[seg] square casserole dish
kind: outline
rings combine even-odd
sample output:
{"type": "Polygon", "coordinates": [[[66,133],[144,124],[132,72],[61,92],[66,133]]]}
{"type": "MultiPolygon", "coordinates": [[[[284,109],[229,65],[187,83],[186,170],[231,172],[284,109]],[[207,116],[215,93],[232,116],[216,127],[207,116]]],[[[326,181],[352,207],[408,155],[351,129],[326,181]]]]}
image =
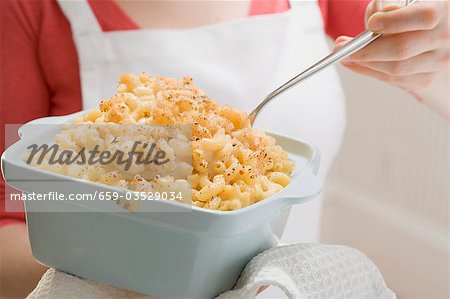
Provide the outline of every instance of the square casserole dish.
{"type": "MultiPolygon", "coordinates": [[[[175,202],[153,201],[148,204],[177,206],[175,212],[125,213],[116,205],[111,203],[111,212],[96,211],[94,207],[83,202],[64,201],[61,205],[72,205],[77,212],[50,212],[42,202],[25,201],[25,207],[29,237],[34,257],[44,265],[84,278],[109,284],[117,287],[163,298],[212,298],[233,287],[245,265],[257,254],[276,245],[282,230],[279,226],[280,218],[286,218],[291,206],[295,204],[301,204],[318,196],[321,192],[321,185],[316,176],[319,163],[319,153],[313,146],[279,134],[269,132],[288,153],[290,159],[296,163],[291,183],[278,193],[257,203],[235,211],[218,211],[199,208],[175,202]]],[[[38,119],[23,125],[18,132],[21,139],[6,150],[2,156],[2,169],[5,180],[12,187],[26,193],[68,192],[75,193],[93,193],[97,191],[118,191],[112,187],[52,173],[29,166],[22,160],[27,144],[52,142],[61,125],[87,112],[83,111],[72,115],[38,119]],[[43,130],[35,124],[58,124],[51,130],[43,130]]]]}

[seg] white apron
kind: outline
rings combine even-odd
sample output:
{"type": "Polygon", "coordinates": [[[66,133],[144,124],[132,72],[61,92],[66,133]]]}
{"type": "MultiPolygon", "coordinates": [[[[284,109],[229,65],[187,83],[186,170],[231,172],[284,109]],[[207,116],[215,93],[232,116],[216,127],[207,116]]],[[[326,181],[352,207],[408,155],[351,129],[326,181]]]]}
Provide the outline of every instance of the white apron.
{"type": "MultiPolygon", "coordinates": [[[[323,29],[322,17],[316,1],[291,1],[291,10],[281,13],[249,17],[221,23],[186,29],[149,29],[103,32],[87,1],[58,1],[70,24],[78,54],[80,69],[83,109],[96,108],[100,100],[110,97],[115,91],[119,75],[128,72],[140,73],[145,71],[150,74],[180,78],[186,75],[193,77],[195,84],[222,104],[227,104],[249,112],[267,93],[329,52],[323,29]]],[[[338,76],[333,68],[328,69],[287,92],[264,110],[256,122],[256,126],[289,135],[317,146],[321,151],[320,177],[324,178],[339,148],[345,124],[344,100],[338,76]]],[[[282,241],[287,243],[314,242],[318,240],[322,200],[315,200],[309,203],[292,208],[282,241]]]]}

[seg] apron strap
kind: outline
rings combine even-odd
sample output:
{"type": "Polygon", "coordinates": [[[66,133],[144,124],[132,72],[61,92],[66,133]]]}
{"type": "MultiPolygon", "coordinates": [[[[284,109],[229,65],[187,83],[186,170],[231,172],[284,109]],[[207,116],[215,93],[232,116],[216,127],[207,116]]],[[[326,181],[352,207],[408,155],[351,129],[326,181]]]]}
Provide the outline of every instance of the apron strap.
{"type": "Polygon", "coordinates": [[[319,27],[322,31],[323,27],[323,20],[318,1],[316,0],[289,0],[290,6],[291,11],[292,9],[292,14],[297,15],[294,18],[296,22],[295,27],[299,30],[307,31],[316,29],[316,31],[319,27]]]}
{"type": "MultiPolygon", "coordinates": [[[[317,0],[290,0],[291,19],[286,32],[287,38],[287,42],[286,47],[279,64],[279,67],[275,74],[273,88],[277,88],[287,80],[298,74],[301,70],[305,68],[316,59],[320,58],[320,54],[316,55],[311,55],[311,49],[315,46],[310,44],[310,40],[315,40],[312,36],[322,35],[325,40],[322,17],[319,5],[317,0]],[[298,58],[299,53],[303,53],[305,50],[309,53],[307,57],[298,58]]],[[[323,50],[323,45],[318,45],[318,51],[323,50]]]]}
{"type": "Polygon", "coordinates": [[[57,0],[63,12],[71,25],[73,35],[81,35],[86,33],[99,32],[103,32],[87,0],[57,0]]]}

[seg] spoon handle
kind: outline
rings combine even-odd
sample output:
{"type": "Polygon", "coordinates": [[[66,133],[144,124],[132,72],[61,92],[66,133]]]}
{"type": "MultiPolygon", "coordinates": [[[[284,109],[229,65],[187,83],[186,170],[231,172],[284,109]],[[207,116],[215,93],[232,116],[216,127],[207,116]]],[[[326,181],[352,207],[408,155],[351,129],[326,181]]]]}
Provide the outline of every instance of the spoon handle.
{"type": "Polygon", "coordinates": [[[376,39],[381,36],[381,34],[377,34],[370,31],[364,31],[342,47],[320,60],[273,91],[264,98],[249,115],[252,124],[256,116],[271,100],[300,82],[312,76],[323,69],[338,62],[356,52],[364,47],[376,39]]]}

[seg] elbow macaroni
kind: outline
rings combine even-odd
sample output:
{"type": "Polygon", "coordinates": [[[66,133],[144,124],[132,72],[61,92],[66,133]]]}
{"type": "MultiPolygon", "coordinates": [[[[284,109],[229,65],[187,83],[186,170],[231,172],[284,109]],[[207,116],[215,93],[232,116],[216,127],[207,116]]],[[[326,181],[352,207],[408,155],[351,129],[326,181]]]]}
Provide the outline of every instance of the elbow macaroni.
{"type": "MultiPolygon", "coordinates": [[[[185,77],[179,81],[171,78],[155,77],[144,74],[125,74],[120,77],[116,95],[101,102],[98,109],[90,111],[83,117],[75,120],[75,124],[142,124],[161,125],[187,123],[192,125],[192,173],[188,178],[192,191],[192,204],[198,207],[217,210],[235,210],[255,203],[274,194],[290,183],[290,175],[295,164],[289,160],[286,152],[276,144],[275,139],[252,127],[246,113],[227,106],[220,105],[194,86],[191,78],[185,77]]],[[[109,173],[92,165],[91,169],[73,169],[67,174],[79,177],[85,177],[90,180],[97,180],[101,178],[103,183],[117,182],[118,173],[109,173]]],[[[132,182],[125,187],[129,189],[138,190],[146,189],[147,183],[139,174],[137,168],[132,182]]],[[[69,145],[72,140],[64,140],[69,145]]],[[[123,179],[118,181],[124,183],[123,179]]]]}

